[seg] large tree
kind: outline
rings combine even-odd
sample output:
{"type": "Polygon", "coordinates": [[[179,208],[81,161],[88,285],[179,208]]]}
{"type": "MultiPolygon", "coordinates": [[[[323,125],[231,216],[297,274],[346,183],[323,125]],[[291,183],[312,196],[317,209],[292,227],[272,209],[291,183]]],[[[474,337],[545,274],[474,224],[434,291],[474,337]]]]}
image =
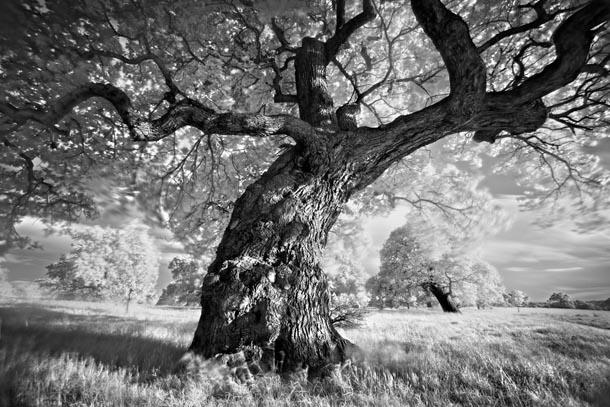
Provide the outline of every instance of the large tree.
{"type": "MultiPolygon", "coordinates": [[[[608,55],[606,23],[610,14],[608,0],[518,3],[425,0],[347,3],[343,0],[296,3],[296,12],[281,6],[283,2],[232,1],[212,3],[193,1],[9,1],[2,1],[1,47],[2,200],[3,247],[19,242],[13,225],[25,214],[70,219],[92,214],[109,201],[139,201],[142,210],[171,225],[178,235],[196,244],[196,235],[212,236],[201,217],[222,225],[220,213],[232,213],[203,282],[201,318],[190,350],[208,357],[247,348],[271,366],[276,355],[284,355],[283,370],[308,365],[311,373],[347,357],[349,345],[330,324],[328,284],[319,262],[329,233],[347,201],[401,160],[439,140],[455,135],[469,135],[479,142],[500,142],[518,156],[529,148],[542,165],[548,164],[557,187],[595,175],[595,167],[572,168],[572,161],[561,156],[572,140],[585,145],[593,127],[605,117],[608,55]],[[227,191],[238,191],[259,174],[234,203],[227,191]],[[209,183],[202,183],[200,174],[209,169],[209,183]],[[360,111],[368,126],[357,125],[360,111]],[[221,180],[213,174],[229,174],[221,180]]],[[[414,203],[426,198],[413,196],[414,203]]]]}

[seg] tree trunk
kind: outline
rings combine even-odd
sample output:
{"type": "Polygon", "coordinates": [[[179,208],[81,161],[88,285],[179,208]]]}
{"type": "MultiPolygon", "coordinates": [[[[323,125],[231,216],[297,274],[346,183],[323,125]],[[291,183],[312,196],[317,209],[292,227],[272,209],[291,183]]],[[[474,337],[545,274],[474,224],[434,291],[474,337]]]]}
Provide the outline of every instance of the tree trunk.
{"type": "Polygon", "coordinates": [[[346,135],[338,133],[329,138],[329,130],[336,131],[336,119],[332,100],[327,89],[326,69],[327,63],[323,43],[313,38],[304,38],[295,60],[295,75],[300,117],[315,127],[323,127],[324,138],[315,134],[282,154],[259,180],[252,184],[236,202],[230,221],[217,250],[216,258],[209,268],[202,289],[202,314],[190,349],[206,357],[243,351],[249,360],[262,362],[262,368],[293,371],[307,366],[310,375],[316,375],[330,364],[344,361],[352,345],[340,336],[331,323],[328,283],[319,263],[330,230],[360,179],[346,147],[346,135]]]}
{"type": "Polygon", "coordinates": [[[347,185],[349,173],[338,170],[318,152],[309,154],[297,146],[282,155],[257,182],[249,186],[237,201],[228,226],[217,250],[216,259],[210,266],[203,283],[202,298],[202,314],[190,349],[206,357],[244,351],[247,359],[259,361],[269,369],[279,368],[284,371],[292,371],[306,366],[314,375],[330,363],[337,363],[345,360],[347,343],[333,327],[330,319],[328,282],[318,263],[330,230],[350,194],[347,185]]]}
{"type": "Polygon", "coordinates": [[[427,283],[426,287],[435,297],[438,301],[441,307],[444,312],[452,312],[456,313],[460,312],[459,310],[451,298],[451,294],[438,285],[434,283],[427,283]]]}
{"type": "Polygon", "coordinates": [[[302,45],[298,51],[295,60],[295,75],[300,117],[302,119],[315,126],[328,125],[335,122],[335,113],[333,109],[333,100],[328,91],[327,85],[326,70],[327,63],[325,53],[325,47],[324,43],[316,39],[309,37],[305,37],[302,41],[302,45]]]}
{"type": "MultiPolygon", "coordinates": [[[[295,75],[300,117],[316,128],[311,135],[280,155],[261,178],[251,185],[236,202],[229,224],[217,249],[216,258],[209,267],[202,288],[202,313],[190,350],[207,357],[243,351],[247,360],[261,363],[261,368],[286,372],[307,368],[310,377],[324,372],[329,365],[343,361],[351,355],[353,345],[340,336],[332,324],[329,306],[330,298],[326,276],[320,266],[320,259],[330,230],[351,194],[374,180],[369,174],[372,161],[380,161],[370,149],[362,134],[357,137],[352,133],[337,131],[337,120],[327,88],[326,67],[328,63],[322,42],[312,38],[304,38],[295,59],[295,75]]],[[[354,123],[356,109],[344,109],[351,118],[342,121],[354,123]]],[[[389,159],[374,166],[375,170],[392,163],[389,159]]]]}
{"type": "Polygon", "coordinates": [[[130,288],[128,292],[128,295],[126,301],[126,306],[125,313],[128,314],[129,312],[129,307],[131,300],[131,296],[133,292],[133,289],[130,288]]]}

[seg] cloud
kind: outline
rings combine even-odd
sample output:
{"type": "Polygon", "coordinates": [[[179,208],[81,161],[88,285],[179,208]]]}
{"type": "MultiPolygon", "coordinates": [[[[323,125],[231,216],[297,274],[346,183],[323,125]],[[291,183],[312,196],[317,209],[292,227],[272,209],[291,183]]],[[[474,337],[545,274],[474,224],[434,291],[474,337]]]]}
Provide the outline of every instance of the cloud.
{"type": "Polygon", "coordinates": [[[544,271],[551,272],[569,272],[574,271],[581,270],[584,268],[582,267],[569,267],[565,268],[548,268],[544,269],[544,271]]]}
{"type": "Polygon", "coordinates": [[[601,287],[597,287],[585,289],[579,289],[569,288],[567,286],[565,291],[571,295],[580,299],[591,299],[598,300],[603,299],[610,298],[610,286],[605,286],[601,287]]]}
{"type": "Polygon", "coordinates": [[[563,246],[552,246],[532,241],[531,237],[524,233],[519,240],[492,238],[485,242],[482,246],[483,257],[493,264],[506,264],[513,265],[517,264],[522,265],[524,264],[531,268],[531,265],[546,261],[560,262],[565,264],[567,262],[579,262],[579,257],[566,252],[563,246]]]}
{"type": "Polygon", "coordinates": [[[506,267],[505,270],[516,272],[527,272],[531,270],[530,268],[524,267],[506,267]]]}
{"type": "Polygon", "coordinates": [[[598,156],[600,159],[599,165],[606,169],[610,171],[610,138],[604,138],[599,140],[595,143],[593,145],[581,147],[583,151],[589,154],[593,154],[598,156]]]}

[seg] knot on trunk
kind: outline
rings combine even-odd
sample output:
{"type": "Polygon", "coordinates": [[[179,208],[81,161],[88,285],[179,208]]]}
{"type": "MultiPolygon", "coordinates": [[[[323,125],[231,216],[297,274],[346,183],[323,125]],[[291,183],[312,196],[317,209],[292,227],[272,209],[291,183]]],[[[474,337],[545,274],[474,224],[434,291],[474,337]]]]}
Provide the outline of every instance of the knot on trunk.
{"type": "Polygon", "coordinates": [[[357,129],[358,125],[357,121],[361,110],[359,104],[345,104],[337,109],[336,113],[337,119],[337,123],[340,130],[345,130],[345,131],[357,129]]]}

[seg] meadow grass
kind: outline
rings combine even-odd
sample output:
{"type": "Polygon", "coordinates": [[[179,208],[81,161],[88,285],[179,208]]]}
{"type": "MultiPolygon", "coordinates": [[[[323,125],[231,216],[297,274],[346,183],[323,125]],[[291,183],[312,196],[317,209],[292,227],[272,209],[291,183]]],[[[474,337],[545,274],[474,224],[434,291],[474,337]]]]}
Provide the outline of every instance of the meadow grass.
{"type": "Polygon", "coordinates": [[[51,301],[35,303],[0,303],[0,406],[199,406],[218,405],[293,406],[340,406],[363,405],[390,406],[557,406],[610,405],[610,312],[600,311],[502,308],[490,310],[465,310],[462,314],[448,315],[436,310],[377,311],[370,314],[361,328],[345,330],[343,334],[362,348],[361,360],[344,366],[325,379],[311,382],[300,379],[286,380],[269,373],[245,384],[236,382],[222,366],[209,361],[199,377],[185,377],[174,372],[176,362],[186,350],[197,323],[198,311],[135,306],[126,317],[123,308],[105,304],[51,301]]]}

